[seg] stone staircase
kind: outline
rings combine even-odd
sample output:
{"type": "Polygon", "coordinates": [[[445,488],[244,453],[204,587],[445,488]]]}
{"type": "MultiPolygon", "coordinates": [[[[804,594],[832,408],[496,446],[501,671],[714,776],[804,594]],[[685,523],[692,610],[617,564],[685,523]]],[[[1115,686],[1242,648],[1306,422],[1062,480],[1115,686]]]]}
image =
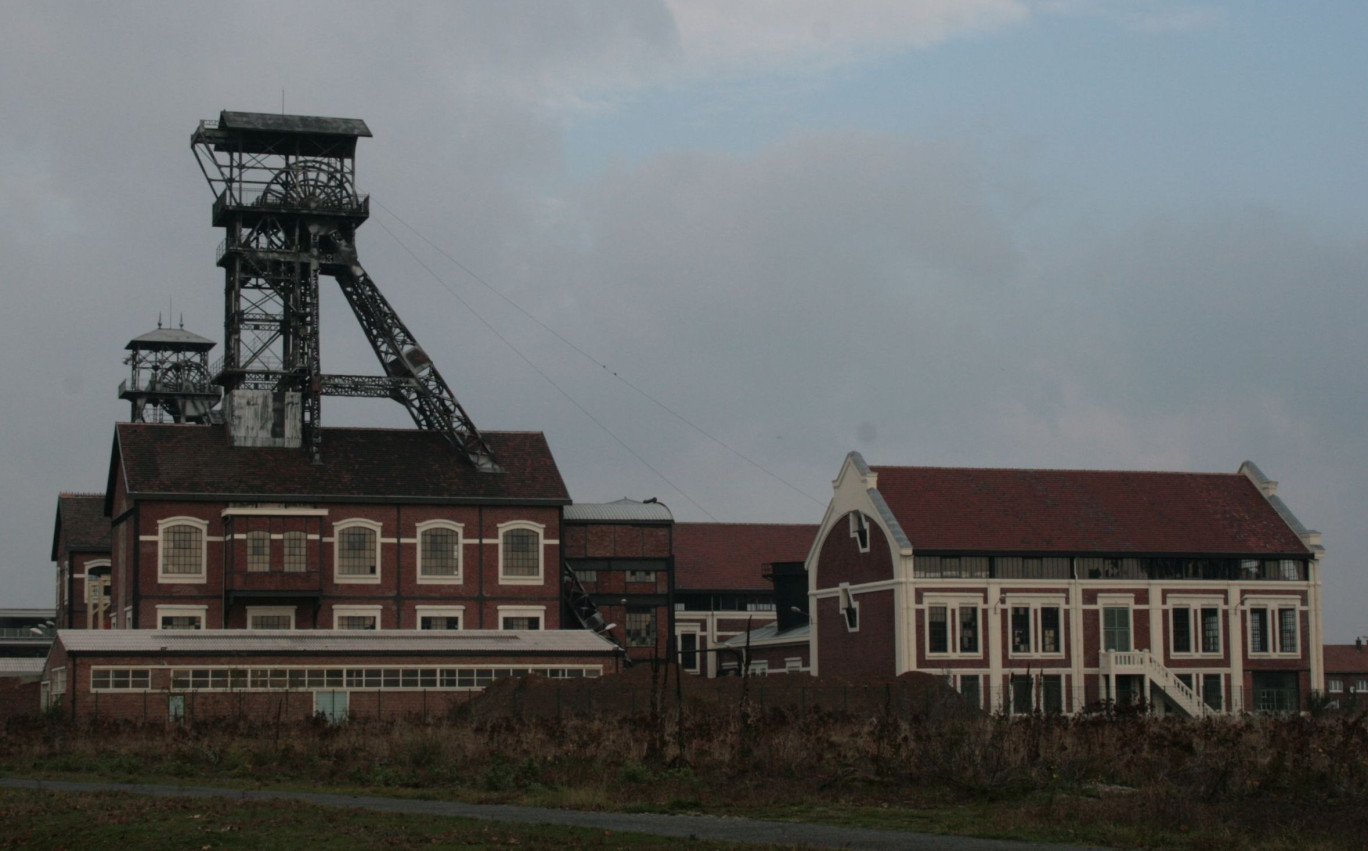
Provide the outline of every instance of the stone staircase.
{"type": "Polygon", "coordinates": [[[1175,672],[1165,666],[1147,650],[1128,651],[1103,651],[1100,660],[1100,673],[1105,677],[1113,674],[1122,675],[1138,674],[1146,677],[1152,686],[1157,686],[1187,717],[1198,718],[1216,714],[1197,694],[1193,689],[1181,680],[1175,672]]]}

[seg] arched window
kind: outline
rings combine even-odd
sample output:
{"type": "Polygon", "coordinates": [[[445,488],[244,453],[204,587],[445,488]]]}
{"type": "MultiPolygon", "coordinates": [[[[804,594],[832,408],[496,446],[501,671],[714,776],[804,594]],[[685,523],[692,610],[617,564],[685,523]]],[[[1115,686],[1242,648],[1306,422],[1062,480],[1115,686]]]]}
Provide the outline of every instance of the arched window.
{"type": "Polygon", "coordinates": [[[503,528],[500,537],[500,580],[506,584],[539,584],[542,580],[542,540],[541,527],[533,524],[517,523],[503,528]]]}
{"type": "Polygon", "coordinates": [[[340,582],[379,582],[379,525],[371,521],[353,520],[335,527],[334,541],[336,580],[340,582]]]}
{"type": "Polygon", "coordinates": [[[206,533],[208,523],[194,518],[170,518],[160,523],[159,560],[159,580],[166,582],[204,582],[206,533]]]}
{"type": "Polygon", "coordinates": [[[460,525],[442,521],[433,521],[418,526],[418,578],[420,582],[437,582],[454,583],[460,581],[461,564],[462,531],[460,525]]]}

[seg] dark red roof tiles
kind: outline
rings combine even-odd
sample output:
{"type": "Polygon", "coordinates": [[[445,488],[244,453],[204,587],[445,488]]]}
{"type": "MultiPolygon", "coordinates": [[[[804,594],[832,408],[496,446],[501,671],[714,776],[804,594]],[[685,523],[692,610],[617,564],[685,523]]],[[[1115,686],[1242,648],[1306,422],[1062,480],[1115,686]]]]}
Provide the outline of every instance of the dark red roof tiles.
{"type": "Polygon", "coordinates": [[[1249,479],[1240,474],[900,467],[872,467],[878,478],[877,486],[915,548],[933,551],[1120,553],[1303,554],[1308,550],[1249,479]]]}
{"type": "MultiPolygon", "coordinates": [[[[108,552],[111,548],[111,520],[104,515],[104,494],[93,494],[64,493],[59,496],[57,512],[55,535],[65,537],[67,551],[86,552],[108,552]]],[[[57,541],[54,540],[53,558],[56,558],[57,541]]]]}
{"type": "Polygon", "coordinates": [[[1336,645],[1324,644],[1323,649],[1324,670],[1328,674],[1368,674],[1368,647],[1357,646],[1353,644],[1336,645]]]}
{"type": "Polygon", "coordinates": [[[116,428],[117,450],[123,460],[129,493],[139,495],[231,496],[404,499],[479,502],[569,502],[568,493],[543,434],[536,432],[483,432],[503,473],[479,473],[442,435],[430,431],[346,428],[323,429],[322,464],[313,465],[305,449],[230,448],[224,426],[120,423],[116,428]]]}
{"type": "Polygon", "coordinates": [[[804,561],[817,532],[816,525],[772,524],[680,523],[674,527],[675,580],[677,590],[772,590],[772,585],[765,577],[770,563],[804,561]]]}

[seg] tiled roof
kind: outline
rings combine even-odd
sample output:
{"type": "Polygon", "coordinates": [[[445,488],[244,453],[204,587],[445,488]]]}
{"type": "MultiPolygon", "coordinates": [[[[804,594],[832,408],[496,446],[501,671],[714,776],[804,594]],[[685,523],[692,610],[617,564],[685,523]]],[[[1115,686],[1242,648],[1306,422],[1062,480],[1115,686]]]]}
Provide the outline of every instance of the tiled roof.
{"type": "Polygon", "coordinates": [[[764,576],[770,563],[804,561],[817,532],[816,525],[778,524],[679,523],[674,526],[675,583],[679,590],[752,590],[771,591],[773,586],[764,576]]]}
{"type": "Polygon", "coordinates": [[[57,640],[66,650],[83,653],[144,653],[163,652],[185,654],[228,652],[237,653],[361,654],[376,653],[447,654],[460,655],[564,653],[616,654],[616,646],[589,630],[539,630],[517,631],[474,630],[405,630],[379,631],[315,630],[58,630],[57,640]]]}
{"type": "Polygon", "coordinates": [[[1360,647],[1353,644],[1334,645],[1326,643],[1323,647],[1324,670],[1328,674],[1338,673],[1343,674],[1368,673],[1368,647],[1360,647]]]}
{"type": "Polygon", "coordinates": [[[657,502],[642,502],[625,498],[613,502],[603,503],[576,503],[564,508],[564,519],[569,522],[594,523],[668,522],[672,520],[672,514],[664,504],[657,502]]]}
{"type": "Polygon", "coordinates": [[[330,498],[454,502],[567,503],[569,496],[544,435],[538,432],[483,432],[503,473],[481,473],[439,433],[419,430],[339,428],[323,429],[322,464],[313,465],[304,449],[229,447],[225,426],[121,423],[116,427],[116,452],[122,457],[128,490],[132,495],[291,498],[330,498]]]}
{"type": "Polygon", "coordinates": [[[1259,554],[1307,554],[1304,544],[1254,484],[1241,474],[900,467],[871,467],[878,476],[877,487],[915,548],[935,551],[1259,554]]]}
{"type": "Polygon", "coordinates": [[[91,494],[64,493],[59,496],[54,532],[54,536],[51,559],[57,560],[59,537],[65,537],[68,551],[85,552],[109,552],[111,548],[111,521],[104,513],[104,494],[91,494]]]}

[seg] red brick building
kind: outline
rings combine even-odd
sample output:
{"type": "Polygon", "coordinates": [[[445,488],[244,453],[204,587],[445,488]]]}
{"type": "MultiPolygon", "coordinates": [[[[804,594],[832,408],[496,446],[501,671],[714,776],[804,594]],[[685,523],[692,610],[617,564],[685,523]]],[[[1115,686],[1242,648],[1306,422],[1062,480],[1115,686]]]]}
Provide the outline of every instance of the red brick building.
{"type": "Polygon", "coordinates": [[[1072,712],[1104,700],[1149,702],[1185,713],[1302,709],[1313,691],[1322,691],[1320,535],[1302,526],[1276,495],[1276,485],[1248,462],[1235,474],[870,467],[853,452],[843,466],[808,564],[814,673],[893,675],[915,670],[941,674],[976,704],[995,710],[1072,712]]]}
{"type": "MultiPolygon", "coordinates": [[[[565,506],[562,552],[577,581],[600,614],[614,639],[619,641],[633,661],[669,658],[674,612],[673,518],[667,506],[655,501],[642,502],[624,499],[609,503],[585,503],[565,506]]],[[[573,613],[567,613],[567,624],[574,625],[573,613]]],[[[566,593],[567,606],[572,604],[573,593],[566,593]]]]}
{"type": "Polygon", "coordinates": [[[56,564],[56,623],[59,628],[78,628],[103,629],[111,626],[110,595],[111,544],[109,519],[104,512],[104,494],[62,493],[58,500],[51,553],[51,558],[56,564]]]}
{"type": "Polygon", "coordinates": [[[722,648],[729,639],[776,622],[775,588],[769,577],[774,563],[805,561],[818,527],[802,524],[682,523],[675,525],[675,630],[684,669],[710,677],[736,670],[741,658],[735,649],[722,648]]]}
{"type": "Polygon", "coordinates": [[[1368,651],[1362,637],[1353,644],[1325,645],[1323,649],[1325,685],[1325,696],[1341,709],[1357,709],[1368,707],[1368,651]]]}
{"type": "Polygon", "coordinates": [[[307,453],[292,449],[231,446],[223,426],[120,423],[116,428],[104,509],[112,526],[112,623],[122,629],[560,629],[561,509],[570,499],[549,448],[541,433],[493,432],[484,435],[499,458],[500,472],[480,472],[439,433],[412,430],[326,429],[324,463],[312,464],[307,453]]]}
{"type": "Polygon", "coordinates": [[[41,686],[41,705],[80,720],[109,719],[156,722],[176,722],[223,717],[298,720],[320,714],[336,722],[350,717],[427,718],[444,716],[495,679],[533,674],[554,678],[596,677],[617,670],[622,658],[617,648],[600,636],[584,630],[512,631],[391,631],[369,632],[212,630],[196,631],[123,630],[61,630],[53,644],[41,686]]]}

